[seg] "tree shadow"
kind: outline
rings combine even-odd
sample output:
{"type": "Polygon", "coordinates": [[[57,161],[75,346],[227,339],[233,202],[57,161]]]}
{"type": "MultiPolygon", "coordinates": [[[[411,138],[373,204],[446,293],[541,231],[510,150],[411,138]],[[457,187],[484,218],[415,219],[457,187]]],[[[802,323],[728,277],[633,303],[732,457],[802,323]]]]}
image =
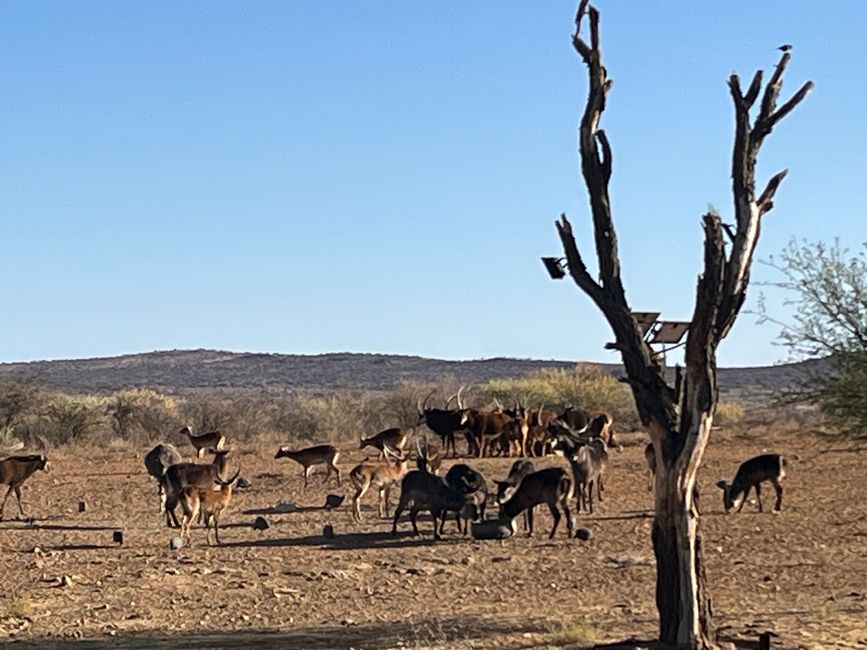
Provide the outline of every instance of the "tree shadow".
{"type": "Polygon", "coordinates": [[[82,650],[143,650],[147,649],[164,650],[183,648],[194,650],[212,649],[223,650],[253,647],[263,650],[290,648],[304,648],[310,650],[339,650],[362,647],[366,650],[384,650],[396,647],[463,647],[475,640],[497,636],[514,635],[514,648],[528,648],[534,645],[517,637],[524,633],[549,633],[551,624],[547,621],[464,616],[451,618],[435,618],[412,621],[395,621],[358,625],[308,626],[285,631],[258,630],[238,632],[166,635],[163,629],[155,629],[103,639],[73,640],[30,639],[15,643],[19,648],[76,648],[82,650]]]}

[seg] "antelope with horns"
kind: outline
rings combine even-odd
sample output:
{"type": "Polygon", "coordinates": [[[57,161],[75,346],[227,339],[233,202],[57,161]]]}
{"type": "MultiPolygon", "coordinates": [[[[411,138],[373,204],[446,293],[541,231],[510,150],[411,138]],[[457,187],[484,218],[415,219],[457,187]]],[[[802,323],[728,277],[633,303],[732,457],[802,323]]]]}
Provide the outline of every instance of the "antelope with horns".
{"type": "Polygon", "coordinates": [[[386,447],[395,452],[402,454],[409,435],[409,431],[398,428],[389,428],[366,438],[362,435],[360,438],[359,450],[368,447],[373,447],[379,450],[381,459],[386,458],[386,447]]]}
{"type": "Polygon", "coordinates": [[[573,517],[568,503],[573,495],[572,482],[564,468],[552,467],[531,473],[524,477],[510,498],[500,506],[499,518],[512,521],[512,530],[516,530],[514,520],[522,512],[527,511],[528,537],[532,536],[533,528],[533,508],[543,503],[547,504],[554,521],[549,537],[553,538],[561,517],[559,509],[562,509],[566,517],[568,537],[571,537],[573,528],[573,517]]]}
{"type": "Polygon", "coordinates": [[[201,514],[206,528],[206,542],[210,545],[210,539],[211,523],[213,523],[214,533],[217,545],[221,544],[219,537],[219,520],[221,515],[228,507],[231,500],[233,488],[241,470],[240,464],[238,470],[227,482],[215,476],[215,482],[219,489],[211,487],[204,488],[195,486],[186,487],[182,492],[179,499],[183,512],[183,517],[180,536],[182,540],[190,541],[190,535],[189,531],[193,520],[201,514]]]}
{"type": "Polygon", "coordinates": [[[378,461],[366,460],[354,467],[350,473],[350,480],[356,490],[352,500],[352,515],[354,520],[360,522],[361,516],[360,501],[364,494],[372,487],[377,488],[379,493],[379,516],[383,518],[387,517],[389,492],[392,486],[402,479],[408,468],[408,457],[394,453],[387,445],[383,450],[386,456],[384,460],[378,461]]]}
{"type": "Polygon", "coordinates": [[[170,466],[160,480],[161,512],[165,512],[167,527],[179,527],[180,524],[175,513],[181,494],[185,488],[193,486],[204,488],[212,488],[217,479],[224,477],[226,466],[226,457],[230,450],[215,451],[214,461],[210,464],[180,463],[170,466]]]}

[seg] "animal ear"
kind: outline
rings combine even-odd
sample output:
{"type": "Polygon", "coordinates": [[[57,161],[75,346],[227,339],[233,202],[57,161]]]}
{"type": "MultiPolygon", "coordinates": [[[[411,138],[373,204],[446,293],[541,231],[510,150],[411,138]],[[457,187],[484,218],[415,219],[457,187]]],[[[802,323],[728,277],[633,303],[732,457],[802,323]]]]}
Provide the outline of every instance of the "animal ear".
{"type": "Polygon", "coordinates": [[[716,483],[718,487],[724,490],[727,489],[728,485],[727,481],[723,480],[721,480],[716,483]]]}

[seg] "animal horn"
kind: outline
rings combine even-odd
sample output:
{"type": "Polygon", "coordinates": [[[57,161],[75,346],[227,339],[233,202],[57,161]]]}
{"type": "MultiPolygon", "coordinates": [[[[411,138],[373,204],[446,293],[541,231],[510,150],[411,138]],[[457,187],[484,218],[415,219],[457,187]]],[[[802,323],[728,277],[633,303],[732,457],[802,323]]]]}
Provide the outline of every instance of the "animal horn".
{"type": "Polygon", "coordinates": [[[224,481],[217,476],[216,477],[216,481],[220,484],[224,486],[228,486],[233,484],[235,480],[239,477],[241,470],[241,466],[239,462],[238,469],[234,476],[227,481],[224,481]]]}
{"type": "Polygon", "coordinates": [[[432,395],[437,391],[435,387],[425,398],[423,403],[418,404],[418,409],[419,415],[423,414],[423,411],[426,410],[428,401],[432,395]]]}
{"type": "Polygon", "coordinates": [[[462,397],[462,393],[465,387],[462,385],[459,389],[456,396],[459,409],[464,410],[465,408],[464,403],[462,397]]]}
{"type": "Polygon", "coordinates": [[[457,393],[455,393],[448,397],[447,401],[445,405],[445,410],[448,410],[450,403],[457,397],[457,393]]]}

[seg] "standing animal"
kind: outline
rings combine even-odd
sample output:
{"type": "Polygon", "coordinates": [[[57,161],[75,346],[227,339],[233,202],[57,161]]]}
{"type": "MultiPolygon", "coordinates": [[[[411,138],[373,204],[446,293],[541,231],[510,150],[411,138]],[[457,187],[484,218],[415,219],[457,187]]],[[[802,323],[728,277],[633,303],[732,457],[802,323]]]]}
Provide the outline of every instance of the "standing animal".
{"type": "MultiPolygon", "coordinates": [[[[504,481],[495,481],[497,489],[496,501],[497,505],[501,505],[510,499],[518,487],[525,476],[535,471],[532,461],[522,459],[514,462],[507,477],[504,481]]],[[[529,529],[528,514],[529,510],[524,512],[523,523],[525,533],[529,529]]]]}
{"type": "Polygon", "coordinates": [[[392,486],[401,479],[407,471],[408,465],[408,457],[393,454],[388,447],[384,447],[386,455],[385,460],[377,461],[366,460],[354,467],[350,473],[350,481],[357,490],[352,500],[352,514],[354,520],[360,522],[361,518],[360,500],[370,487],[376,487],[379,492],[379,517],[387,517],[389,492],[392,486]]]}
{"type": "Polygon", "coordinates": [[[480,458],[485,455],[492,443],[501,435],[503,430],[514,419],[507,414],[497,411],[486,413],[477,411],[473,409],[463,411],[462,425],[466,427],[475,444],[477,455],[480,458]]]}
{"type": "Polygon", "coordinates": [[[590,415],[583,409],[567,406],[564,410],[557,415],[557,419],[567,426],[577,434],[583,433],[588,428],[590,421],[590,415]]]}
{"type": "Polygon", "coordinates": [[[214,453],[214,458],[212,464],[181,463],[169,466],[160,481],[161,512],[165,513],[167,527],[179,527],[180,524],[175,513],[181,494],[186,487],[194,486],[207,489],[212,488],[216,480],[224,477],[226,466],[226,457],[230,450],[222,450],[214,453]]]}
{"type": "Polygon", "coordinates": [[[33,474],[38,470],[50,471],[46,454],[33,454],[8,457],[0,461],[0,485],[9,486],[0,508],[0,521],[2,521],[6,502],[10,495],[14,491],[18,503],[20,516],[26,516],[21,500],[21,485],[33,474]]]}
{"type": "MultiPolygon", "coordinates": [[[[462,492],[465,496],[465,503],[456,513],[456,521],[460,532],[467,534],[470,522],[484,520],[488,495],[487,484],[482,474],[466,464],[455,464],[447,472],[444,481],[451,489],[457,492],[462,492]],[[463,527],[460,525],[463,519],[463,527]]],[[[440,527],[440,533],[442,533],[446,517],[445,510],[442,514],[442,521],[440,527]]]]}
{"type": "Polygon", "coordinates": [[[656,468],[656,457],[653,442],[646,444],[644,451],[645,460],[650,473],[648,491],[653,491],[656,468]]]}
{"type": "Polygon", "coordinates": [[[581,445],[577,451],[570,459],[570,463],[572,471],[578,512],[582,510],[582,504],[592,515],[593,511],[593,489],[595,484],[599,502],[603,501],[603,488],[602,477],[608,462],[608,455],[607,446],[604,439],[597,437],[592,437],[586,443],[581,445]]]}
{"type": "Polygon", "coordinates": [[[737,513],[741,511],[751,488],[755,489],[759,512],[762,512],[761,491],[760,486],[761,482],[767,481],[771,482],[776,492],[775,511],[781,511],[783,490],[780,481],[786,476],[787,462],[784,457],[776,453],[768,453],[751,458],[740,465],[731,483],[721,480],[717,484],[723,491],[724,508],[727,513],[737,507],[737,513]]]}
{"type": "Polygon", "coordinates": [[[455,433],[463,429],[462,421],[463,403],[461,396],[464,387],[461,387],[456,395],[451,396],[443,409],[427,407],[427,403],[434,391],[427,396],[422,404],[420,400],[417,405],[418,415],[417,427],[425,423],[428,428],[440,437],[443,450],[447,456],[450,448],[453,457],[457,456],[455,444],[455,433]],[[456,398],[458,409],[449,409],[451,400],[456,398]]]}
{"type": "Polygon", "coordinates": [[[390,428],[375,434],[367,438],[361,435],[359,449],[363,449],[366,447],[373,447],[379,450],[380,454],[380,458],[385,458],[387,447],[399,454],[402,454],[409,435],[409,431],[398,428],[390,428]]]}
{"type": "Polygon", "coordinates": [[[196,450],[196,454],[198,458],[202,458],[205,451],[210,450],[219,451],[224,448],[226,441],[225,436],[219,431],[215,431],[199,435],[194,435],[190,426],[185,426],[180,430],[180,434],[186,435],[192,445],[196,450]]]}
{"type": "Polygon", "coordinates": [[[499,518],[512,521],[512,529],[515,530],[514,519],[523,512],[527,511],[528,528],[527,537],[532,536],[533,528],[533,508],[542,503],[547,503],[554,521],[549,538],[553,538],[561,517],[558,507],[562,508],[567,520],[568,537],[571,537],[573,528],[573,518],[568,502],[573,495],[572,482],[564,468],[554,467],[540,470],[526,475],[510,498],[500,506],[499,518]]]}
{"type": "Polygon", "coordinates": [[[302,475],[304,479],[304,487],[308,487],[308,480],[310,472],[313,466],[322,464],[326,466],[327,471],[322,483],[326,483],[333,470],[336,475],[338,488],[341,483],[341,472],[336,463],[340,452],[332,445],[323,444],[310,447],[295,451],[290,450],[286,447],[280,447],[275,456],[275,460],[285,457],[295,461],[302,466],[302,475]]]}
{"type": "Polygon", "coordinates": [[[590,421],[587,428],[587,435],[591,437],[597,437],[602,438],[608,447],[619,447],[615,439],[615,433],[613,427],[613,417],[608,413],[602,412],[593,416],[590,421]]]}
{"type": "Polygon", "coordinates": [[[201,514],[207,531],[206,536],[207,542],[210,546],[210,531],[212,521],[217,545],[221,544],[219,537],[219,518],[230,502],[234,485],[241,471],[239,466],[238,470],[234,476],[227,481],[223,481],[219,477],[215,477],[215,482],[219,487],[219,489],[191,486],[184,488],[180,496],[180,502],[183,512],[183,518],[181,528],[181,539],[186,539],[189,544],[190,538],[189,531],[192,521],[201,514]]]}
{"type": "Polygon", "coordinates": [[[417,514],[422,509],[428,509],[432,517],[434,539],[440,539],[442,531],[438,529],[440,515],[445,518],[447,511],[460,512],[466,502],[466,491],[454,489],[440,478],[429,473],[418,470],[414,470],[407,473],[401,481],[401,493],[399,501],[394,513],[392,535],[397,536],[397,524],[400,516],[409,503],[413,504],[410,510],[410,518],[413,529],[413,535],[418,535],[417,514]]]}
{"type": "Polygon", "coordinates": [[[144,460],[144,464],[148,474],[157,479],[158,483],[170,466],[184,462],[183,458],[176,448],[172,445],[167,443],[162,443],[157,445],[146,454],[144,460]]]}

